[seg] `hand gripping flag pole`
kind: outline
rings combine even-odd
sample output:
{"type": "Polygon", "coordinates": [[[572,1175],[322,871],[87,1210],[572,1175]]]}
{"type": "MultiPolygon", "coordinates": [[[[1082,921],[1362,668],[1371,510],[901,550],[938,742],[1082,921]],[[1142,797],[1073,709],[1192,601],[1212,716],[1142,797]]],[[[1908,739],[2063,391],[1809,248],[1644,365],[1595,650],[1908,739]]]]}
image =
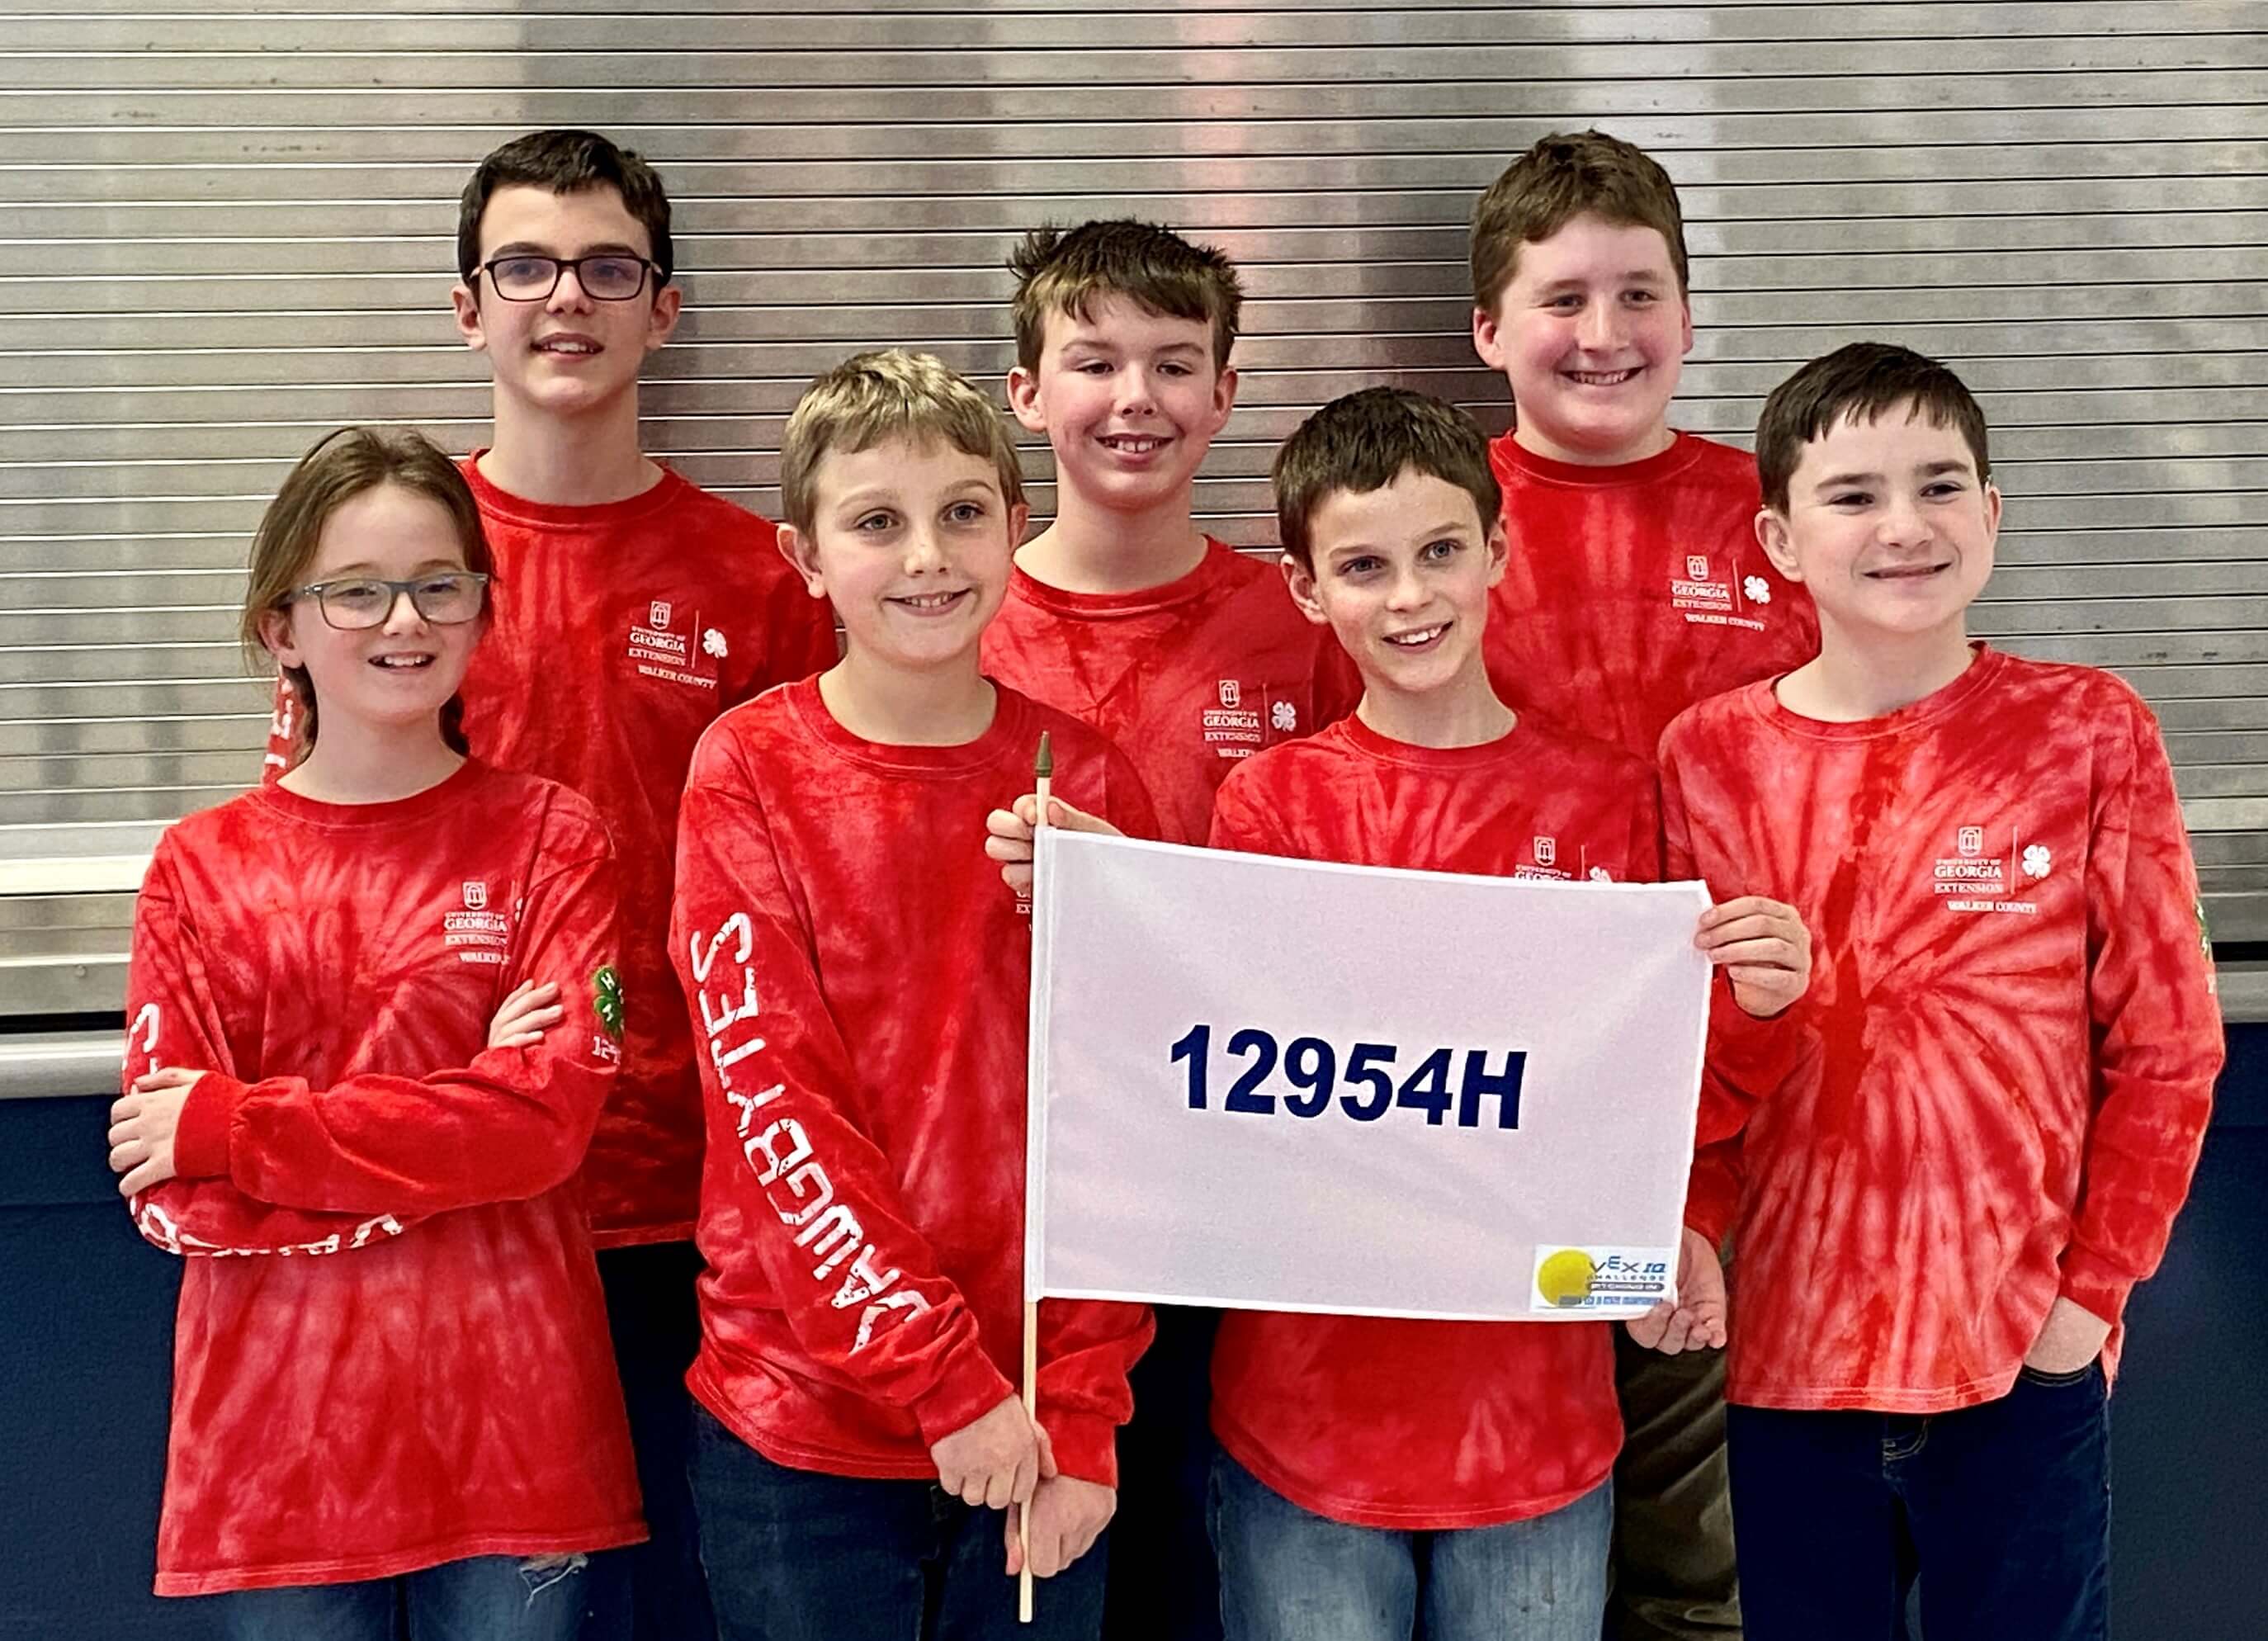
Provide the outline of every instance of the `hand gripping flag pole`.
{"type": "MultiPolygon", "coordinates": [[[[1022,1401],[1027,1417],[1036,1426],[1037,1302],[1027,1270],[1022,1321],[1022,1401]]],[[[1035,758],[1035,876],[1032,914],[1035,938],[1040,926],[1037,872],[1038,833],[1048,827],[1051,795],[1052,754],[1049,733],[1042,732],[1035,758]]],[[[1020,1623],[1029,1624],[1034,1619],[1034,1578],[1031,1568],[1029,1541],[1030,1504],[1020,1507],[1018,1531],[1021,1564],[1018,1593],[1020,1623]]],[[[1036,1134],[1042,1103],[1042,1078],[1037,1071],[1043,1049],[1039,1022],[1033,1022],[1027,1061],[1027,1135],[1036,1134]]],[[[1035,1212],[1036,1154],[1027,1142],[1027,1216],[1035,1212]]],[[[1026,1244],[1027,1264],[1032,1257],[1033,1240],[1027,1231],[1026,1244]]]]}

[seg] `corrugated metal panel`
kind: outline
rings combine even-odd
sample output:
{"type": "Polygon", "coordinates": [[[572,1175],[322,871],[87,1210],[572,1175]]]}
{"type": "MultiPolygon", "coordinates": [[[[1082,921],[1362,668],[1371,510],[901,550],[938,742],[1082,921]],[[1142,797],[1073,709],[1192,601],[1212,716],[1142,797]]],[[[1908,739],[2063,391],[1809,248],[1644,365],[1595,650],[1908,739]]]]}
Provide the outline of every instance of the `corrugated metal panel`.
{"type": "MultiPolygon", "coordinates": [[[[1201,481],[1199,506],[1218,533],[1256,547],[1271,539],[1264,474],[1274,444],[1324,398],[1382,379],[1432,389],[1505,425],[1504,389],[1469,352],[1464,223],[1474,195],[1541,131],[1596,122],[1655,150],[1684,189],[1699,334],[1676,416],[1682,425],[1744,439],[1763,394],[1798,362],[1857,335],[1892,337],[1948,357],[1985,396],[2012,505],[1999,571],[1977,625],[2016,650],[2117,666],[2157,703],[2172,744],[2221,934],[2268,939],[2268,33],[2254,0],[1982,4],[1297,4],[796,0],[792,10],[696,0],[626,18],[611,0],[358,0],[350,11],[293,0],[226,12],[227,0],[83,0],[36,11],[10,0],[0,107],[0,1012],[112,1005],[131,887],[39,864],[69,854],[131,858],[166,819],[226,794],[251,774],[264,710],[229,637],[247,529],[291,457],[344,420],[413,421],[457,448],[482,435],[486,399],[479,362],[454,346],[446,312],[456,189],[479,154],[516,131],[553,123],[600,128],[657,159],[676,197],[688,320],[652,372],[648,442],[695,478],[771,510],[781,423],[804,379],[857,345],[916,342],[996,382],[1009,364],[1002,259],[1031,223],[1130,211],[1197,232],[1239,258],[1251,290],[1242,404],[1201,481]]],[[[1044,449],[1027,457],[1046,510],[1044,449]]]]}

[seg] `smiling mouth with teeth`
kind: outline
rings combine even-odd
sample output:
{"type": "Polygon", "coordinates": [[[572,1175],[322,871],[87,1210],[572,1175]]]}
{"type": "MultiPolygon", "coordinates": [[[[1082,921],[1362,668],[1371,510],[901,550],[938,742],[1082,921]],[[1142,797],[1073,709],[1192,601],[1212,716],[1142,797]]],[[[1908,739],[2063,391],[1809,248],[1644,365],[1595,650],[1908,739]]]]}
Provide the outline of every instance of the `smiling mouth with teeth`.
{"type": "Polygon", "coordinates": [[[1951,568],[1951,560],[1938,563],[1885,567],[1864,572],[1865,578],[1880,581],[1913,580],[1929,578],[1951,568]]]}
{"type": "Polygon", "coordinates": [[[1571,371],[1561,372],[1568,379],[1581,385],[1598,386],[1616,386],[1632,379],[1639,372],[1636,368],[1610,372],[1571,371]]]}
{"type": "Polygon", "coordinates": [[[1123,453],[1145,454],[1163,447],[1167,441],[1163,437],[1154,436],[1105,435],[1100,439],[1106,446],[1123,453]]]}
{"type": "Polygon", "coordinates": [[[1447,623],[1443,624],[1404,633],[1386,635],[1386,642],[1398,647],[1419,648],[1446,632],[1447,623]]]}
{"type": "Polygon", "coordinates": [[[435,658],[430,654],[388,653],[372,658],[372,665],[387,670],[409,670],[422,668],[431,665],[435,658]]]}
{"type": "Polygon", "coordinates": [[[916,610],[937,610],[946,608],[956,602],[967,593],[967,589],[959,591],[895,597],[891,601],[916,610]]]}
{"type": "Polygon", "coordinates": [[[596,355],[600,350],[597,344],[581,340],[558,339],[543,339],[534,344],[535,350],[548,353],[582,356],[596,355]]]}

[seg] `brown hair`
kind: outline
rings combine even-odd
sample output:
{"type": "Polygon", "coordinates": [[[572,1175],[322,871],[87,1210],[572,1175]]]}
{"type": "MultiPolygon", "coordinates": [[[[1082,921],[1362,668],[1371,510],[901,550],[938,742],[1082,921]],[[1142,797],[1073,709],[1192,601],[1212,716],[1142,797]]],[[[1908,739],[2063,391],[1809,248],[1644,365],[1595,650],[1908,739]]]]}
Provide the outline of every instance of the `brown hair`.
{"type": "MultiPolygon", "coordinates": [[[[494,594],[494,563],[473,494],[457,464],[416,431],[351,426],[323,437],[298,461],[261,516],[251,547],[248,583],[240,615],[239,638],[248,659],[261,669],[271,660],[261,627],[267,613],[286,611],[318,556],[323,528],[338,508],[359,494],[389,484],[438,503],[455,526],[468,570],[491,576],[490,592],[494,594]]],[[[303,753],[315,740],[318,702],[306,669],[276,663],[276,667],[302,707],[297,741],[303,753]]],[[[440,714],[443,738],[455,751],[467,753],[460,698],[453,695],[440,714]]]]}
{"type": "Polygon", "coordinates": [[[1578,215],[1593,215],[1616,225],[1653,228],[1666,241],[1682,297],[1689,290],[1689,264],[1677,191],[1664,168],[1639,148],[1594,129],[1544,136],[1504,172],[1476,202],[1470,226],[1470,260],[1475,305],[1493,314],[1515,268],[1520,247],[1549,239],[1578,215]]]}
{"type": "Polygon", "coordinates": [[[1873,423],[1899,407],[1936,427],[1951,427],[1959,432],[1973,456],[1979,482],[1991,477],[1986,423],[1981,407],[1956,374],[1944,364],[1900,346],[1857,342],[1808,363],[1772,391],[1763,407],[1756,433],[1756,452],[1765,505],[1785,515],[1790,501],[1790,483],[1806,445],[1824,436],[1840,420],[1873,423]]]}
{"type": "Polygon", "coordinates": [[[659,269],[655,287],[666,283],[674,271],[670,203],[659,174],[637,152],[619,148],[602,136],[584,130],[556,129],[530,133],[506,143],[486,155],[465,186],[460,202],[457,255],[460,277],[478,295],[476,278],[481,258],[479,227],[487,202],[498,189],[519,185],[567,195],[608,187],[617,191],[628,213],[645,229],[650,241],[650,258],[659,269]]]}
{"type": "Polygon", "coordinates": [[[937,441],[994,464],[1004,502],[1012,508],[1026,499],[1018,454],[1000,413],[984,394],[930,354],[892,349],[860,352],[814,379],[801,396],[785,427],[781,461],[783,511],[788,522],[802,532],[812,529],[817,512],[816,475],[821,459],[830,452],[858,453],[894,437],[920,443],[937,441]]]}
{"type": "Polygon", "coordinates": [[[1406,472],[1429,475],[1463,489],[1472,497],[1484,533],[1494,528],[1502,507],[1501,488],[1490,465],[1486,437],[1469,416],[1437,399],[1406,389],[1374,386],[1334,400],[1308,417],[1279,448],[1271,469],[1282,548],[1300,564],[1313,570],[1311,525],[1315,511],[1336,492],[1367,493],[1388,487],[1406,472]]]}
{"type": "Polygon", "coordinates": [[[1243,294],[1234,265],[1222,251],[1194,245],[1161,226],[1128,219],[1103,219],[1067,230],[1044,225],[1027,233],[1007,264],[1019,281],[1012,312],[1019,362],[1026,371],[1037,370],[1043,348],[1046,319],[1054,313],[1087,320],[1097,298],[1123,296],[1159,314],[1210,325],[1215,373],[1226,369],[1236,337],[1243,294]]]}

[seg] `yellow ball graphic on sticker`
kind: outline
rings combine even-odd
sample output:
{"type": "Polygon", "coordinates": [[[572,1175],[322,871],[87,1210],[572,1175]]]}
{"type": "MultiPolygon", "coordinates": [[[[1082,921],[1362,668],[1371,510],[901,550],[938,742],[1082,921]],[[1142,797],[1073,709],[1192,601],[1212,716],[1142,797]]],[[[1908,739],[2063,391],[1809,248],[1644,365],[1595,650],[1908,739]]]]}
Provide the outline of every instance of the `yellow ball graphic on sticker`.
{"type": "Polygon", "coordinates": [[[1536,1281],[1538,1290],[1548,1303],[1557,1307],[1574,1307],[1587,1301],[1597,1269],[1588,1255],[1579,1249],[1565,1249],[1549,1255],[1538,1269],[1536,1281]]]}

